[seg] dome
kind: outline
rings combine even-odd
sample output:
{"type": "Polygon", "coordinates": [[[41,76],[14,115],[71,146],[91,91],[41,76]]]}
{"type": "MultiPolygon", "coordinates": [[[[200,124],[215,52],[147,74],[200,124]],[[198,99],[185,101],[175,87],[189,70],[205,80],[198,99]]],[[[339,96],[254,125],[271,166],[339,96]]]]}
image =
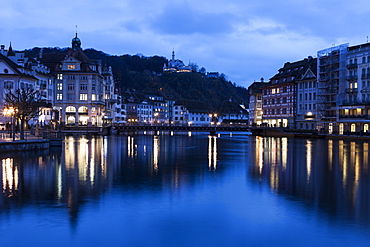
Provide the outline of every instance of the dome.
{"type": "Polygon", "coordinates": [[[77,36],[77,32],[76,34],[76,38],[75,36],[72,40],[72,48],[75,49],[81,49],[81,41],[77,36]]]}

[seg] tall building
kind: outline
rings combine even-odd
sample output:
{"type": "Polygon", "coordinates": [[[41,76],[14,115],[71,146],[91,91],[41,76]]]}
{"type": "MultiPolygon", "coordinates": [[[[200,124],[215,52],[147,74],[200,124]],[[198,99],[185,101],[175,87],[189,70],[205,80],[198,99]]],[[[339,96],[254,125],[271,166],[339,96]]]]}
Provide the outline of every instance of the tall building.
{"type": "Polygon", "coordinates": [[[45,53],[39,56],[39,61],[49,67],[52,73],[56,77],[55,98],[55,108],[60,114],[60,122],[62,125],[81,126],[102,126],[105,112],[107,107],[106,103],[106,99],[111,99],[110,93],[114,92],[111,81],[106,84],[105,80],[111,78],[111,70],[107,70],[103,73],[101,61],[90,60],[81,48],[81,41],[76,35],[72,40],[72,48],[65,53],[60,54],[56,53],[45,53]],[[108,84],[109,95],[106,94],[106,86],[108,84]]]}
{"type": "Polygon", "coordinates": [[[316,130],[316,122],[317,109],[316,105],[317,101],[317,58],[308,57],[308,59],[303,60],[308,62],[304,65],[303,72],[300,76],[296,81],[297,87],[297,92],[296,97],[297,103],[296,126],[297,129],[303,129],[316,130]]]}
{"type": "Polygon", "coordinates": [[[310,57],[303,60],[291,63],[289,62],[285,63],[283,67],[279,69],[279,72],[271,78],[269,83],[261,88],[262,89],[263,111],[263,123],[273,127],[280,127],[297,128],[296,124],[297,110],[297,82],[303,79],[314,59],[310,57]]]}
{"type": "Polygon", "coordinates": [[[263,109],[262,106],[262,91],[261,87],[265,85],[264,78],[261,78],[261,82],[255,82],[251,84],[248,88],[249,102],[249,116],[248,125],[251,126],[258,126],[262,124],[263,109]]]}
{"type": "Polygon", "coordinates": [[[337,46],[335,46],[322,50],[318,51],[317,55],[318,59],[318,90],[317,94],[318,100],[317,104],[318,112],[317,110],[318,129],[327,131],[329,133],[333,133],[334,131],[338,131],[337,121],[339,120],[339,106],[344,101],[346,80],[346,64],[348,43],[337,46]]]}
{"type": "Polygon", "coordinates": [[[339,135],[340,134],[351,132],[369,132],[370,116],[370,43],[367,43],[359,45],[353,46],[347,48],[347,63],[346,65],[347,71],[345,84],[343,101],[339,105],[338,128],[339,135]]]}

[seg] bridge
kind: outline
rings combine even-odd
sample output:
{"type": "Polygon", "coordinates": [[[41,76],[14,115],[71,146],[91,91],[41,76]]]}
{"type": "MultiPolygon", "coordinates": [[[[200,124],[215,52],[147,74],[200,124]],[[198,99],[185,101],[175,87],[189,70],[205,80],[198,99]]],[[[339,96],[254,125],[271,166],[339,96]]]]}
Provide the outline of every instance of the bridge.
{"type": "Polygon", "coordinates": [[[113,127],[119,133],[123,132],[134,131],[174,131],[193,132],[197,131],[198,132],[210,132],[211,134],[215,134],[218,132],[243,132],[250,131],[249,127],[243,126],[164,126],[160,125],[156,126],[146,125],[124,125],[120,126],[114,126],[107,130],[110,131],[113,127]]]}
{"type": "MultiPolygon", "coordinates": [[[[59,130],[50,130],[46,131],[54,134],[59,133],[64,136],[65,135],[103,135],[118,134],[127,132],[148,131],[167,131],[190,132],[209,132],[212,136],[218,132],[245,132],[250,131],[250,128],[245,126],[170,126],[160,125],[156,126],[146,125],[115,125],[113,126],[98,127],[88,126],[72,126],[64,127],[59,130]]],[[[39,135],[42,135],[41,131],[39,135]]]]}

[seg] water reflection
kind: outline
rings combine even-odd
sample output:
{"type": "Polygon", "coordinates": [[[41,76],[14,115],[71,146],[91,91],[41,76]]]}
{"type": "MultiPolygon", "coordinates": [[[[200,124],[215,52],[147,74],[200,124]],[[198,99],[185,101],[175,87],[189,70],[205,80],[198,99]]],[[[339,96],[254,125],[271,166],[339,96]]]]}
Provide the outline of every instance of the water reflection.
{"type": "Polygon", "coordinates": [[[316,207],[325,209],[332,214],[348,217],[354,217],[359,220],[370,222],[370,214],[368,209],[370,205],[370,201],[368,197],[370,190],[370,175],[368,169],[369,162],[368,157],[368,142],[335,140],[309,140],[301,139],[269,138],[255,137],[255,152],[253,156],[253,163],[255,164],[250,170],[250,174],[259,180],[268,182],[271,189],[277,192],[293,196],[302,200],[316,207]]]}
{"type": "Polygon", "coordinates": [[[217,168],[217,137],[215,136],[208,136],[208,164],[209,170],[216,170],[217,168]]]}
{"type": "Polygon", "coordinates": [[[97,197],[114,184],[121,186],[128,186],[134,190],[149,186],[159,190],[164,189],[163,184],[168,184],[175,189],[192,181],[192,177],[208,171],[217,171],[217,137],[202,138],[190,137],[187,132],[182,136],[171,135],[169,132],[168,135],[132,135],[116,137],[66,137],[63,147],[55,150],[39,152],[24,152],[22,156],[16,155],[4,157],[1,161],[2,196],[0,200],[0,208],[9,207],[14,201],[5,198],[15,198],[26,203],[30,201],[41,201],[46,200],[50,203],[54,203],[66,207],[72,219],[77,217],[81,207],[84,203],[84,198],[97,197]],[[202,160],[206,161],[208,156],[208,164],[204,162],[205,169],[188,165],[194,162],[202,164],[202,160]]]}
{"type": "Polygon", "coordinates": [[[7,196],[8,197],[14,196],[16,192],[18,189],[18,167],[14,165],[13,159],[11,158],[4,158],[6,159],[2,159],[2,182],[3,194],[7,196]]]}

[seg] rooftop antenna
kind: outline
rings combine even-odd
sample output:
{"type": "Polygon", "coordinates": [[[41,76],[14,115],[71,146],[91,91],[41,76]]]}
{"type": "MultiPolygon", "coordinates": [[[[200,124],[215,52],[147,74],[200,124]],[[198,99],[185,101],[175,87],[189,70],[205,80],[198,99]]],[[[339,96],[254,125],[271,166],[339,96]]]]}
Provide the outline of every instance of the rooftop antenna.
{"type": "Polygon", "coordinates": [[[367,43],[369,43],[368,39],[368,35],[367,38],[367,43]]]}
{"type": "Polygon", "coordinates": [[[78,32],[77,31],[77,24],[76,27],[76,37],[78,32]]]}

